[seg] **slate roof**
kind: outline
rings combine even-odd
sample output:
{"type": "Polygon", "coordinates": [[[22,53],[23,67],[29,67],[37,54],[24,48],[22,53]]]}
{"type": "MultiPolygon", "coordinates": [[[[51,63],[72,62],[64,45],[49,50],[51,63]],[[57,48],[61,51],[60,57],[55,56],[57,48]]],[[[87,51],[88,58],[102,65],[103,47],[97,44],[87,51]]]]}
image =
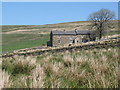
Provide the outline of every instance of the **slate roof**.
{"type": "Polygon", "coordinates": [[[83,35],[90,34],[94,34],[93,31],[85,30],[76,30],[76,34],[80,35],[78,34],[83,35]]]}
{"type": "Polygon", "coordinates": [[[66,31],[59,31],[55,30],[57,31],[52,31],[50,32],[54,35],[80,35],[93,34],[93,32],[92,31],[84,30],[78,30],[66,31]]]}
{"type": "Polygon", "coordinates": [[[74,31],[52,31],[52,34],[57,35],[76,35],[76,32],[74,31]]]}

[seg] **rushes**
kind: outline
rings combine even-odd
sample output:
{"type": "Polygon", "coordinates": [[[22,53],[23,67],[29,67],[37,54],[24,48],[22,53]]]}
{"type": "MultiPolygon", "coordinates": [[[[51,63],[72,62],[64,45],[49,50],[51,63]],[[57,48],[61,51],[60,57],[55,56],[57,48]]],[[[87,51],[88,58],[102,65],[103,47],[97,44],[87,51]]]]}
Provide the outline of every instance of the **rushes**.
{"type": "Polygon", "coordinates": [[[3,59],[2,68],[3,70],[7,71],[13,75],[22,74],[29,74],[34,67],[35,67],[36,63],[36,59],[32,57],[25,57],[27,58],[20,56],[22,57],[18,56],[14,56],[16,57],[3,59]]]}
{"type": "Polygon", "coordinates": [[[60,75],[60,73],[63,68],[64,67],[62,63],[58,62],[59,63],[54,62],[56,63],[52,64],[52,73],[56,76],[60,75]]]}
{"type": "Polygon", "coordinates": [[[79,64],[80,65],[87,61],[87,58],[82,56],[81,54],[81,56],[77,56],[75,62],[79,64]]]}
{"type": "Polygon", "coordinates": [[[12,81],[10,80],[10,76],[7,72],[3,71],[0,69],[0,77],[2,77],[0,80],[0,89],[5,88],[10,88],[11,84],[12,86],[12,81]]]}
{"type": "Polygon", "coordinates": [[[118,79],[120,74],[119,73],[118,68],[119,56],[117,52],[117,48],[111,48],[109,49],[99,49],[101,50],[96,49],[83,51],[76,51],[70,52],[66,51],[65,53],[59,53],[55,54],[49,53],[43,54],[44,57],[42,58],[38,58],[33,56],[25,57],[20,56],[16,56],[12,58],[4,58],[3,60],[3,64],[2,69],[5,70],[3,74],[5,78],[6,77],[7,77],[5,81],[4,77],[3,80],[4,81],[8,82],[0,87],[8,87],[35,88],[67,88],[65,87],[72,88],[117,88],[118,86],[118,79]],[[15,86],[12,85],[16,83],[18,84],[15,86]],[[24,69],[27,70],[23,73],[24,69]],[[15,71],[16,70],[17,73],[14,73],[15,71]],[[35,62],[38,61],[39,61],[39,63],[35,62]],[[19,74],[22,74],[20,77],[19,74]],[[20,69],[16,69],[16,67],[18,68],[20,69]],[[14,74],[15,76],[13,76],[13,72],[14,74]],[[25,72],[26,72],[28,73],[26,74],[25,72]],[[13,79],[16,78],[18,79],[13,79]]]}
{"type": "Polygon", "coordinates": [[[71,66],[72,65],[74,61],[72,57],[69,55],[64,55],[63,58],[64,62],[66,66],[71,66]]]}
{"type": "Polygon", "coordinates": [[[37,65],[35,69],[32,71],[31,76],[31,81],[30,88],[44,88],[44,84],[45,74],[43,69],[44,68],[39,65],[37,65]]]}

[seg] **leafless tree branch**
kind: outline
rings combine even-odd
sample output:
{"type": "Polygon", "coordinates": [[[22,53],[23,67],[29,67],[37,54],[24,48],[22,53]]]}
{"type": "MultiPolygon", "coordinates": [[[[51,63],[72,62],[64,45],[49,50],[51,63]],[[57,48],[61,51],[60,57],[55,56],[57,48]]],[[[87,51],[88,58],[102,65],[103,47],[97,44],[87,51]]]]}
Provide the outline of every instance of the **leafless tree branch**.
{"type": "Polygon", "coordinates": [[[99,39],[103,38],[102,37],[102,31],[104,31],[106,26],[108,26],[108,24],[107,24],[110,20],[114,20],[115,18],[115,13],[107,9],[102,9],[89,15],[88,20],[92,22],[91,28],[96,27],[98,31],[99,39]]]}

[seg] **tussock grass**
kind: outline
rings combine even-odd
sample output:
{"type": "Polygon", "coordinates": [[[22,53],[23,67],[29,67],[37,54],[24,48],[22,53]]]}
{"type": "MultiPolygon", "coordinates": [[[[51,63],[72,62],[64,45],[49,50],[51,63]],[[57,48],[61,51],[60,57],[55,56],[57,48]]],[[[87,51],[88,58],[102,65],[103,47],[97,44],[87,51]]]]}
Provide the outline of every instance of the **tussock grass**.
{"type": "Polygon", "coordinates": [[[12,57],[11,57],[4,59],[3,57],[2,69],[13,75],[20,74],[29,74],[32,69],[35,68],[36,63],[36,59],[31,57],[32,56],[28,57],[16,56],[12,57]]]}
{"type": "Polygon", "coordinates": [[[69,52],[70,51],[55,53],[46,53],[42,55],[36,56],[22,57],[24,56],[15,56],[12,58],[3,58],[2,69],[4,73],[2,75],[5,77],[7,77],[5,81],[4,77],[3,80],[2,87],[12,87],[31,88],[117,88],[118,86],[118,79],[120,75],[120,73],[118,71],[118,63],[119,61],[118,48],[110,48],[108,49],[103,49],[83,50],[78,51],[80,50],[69,52]]]}

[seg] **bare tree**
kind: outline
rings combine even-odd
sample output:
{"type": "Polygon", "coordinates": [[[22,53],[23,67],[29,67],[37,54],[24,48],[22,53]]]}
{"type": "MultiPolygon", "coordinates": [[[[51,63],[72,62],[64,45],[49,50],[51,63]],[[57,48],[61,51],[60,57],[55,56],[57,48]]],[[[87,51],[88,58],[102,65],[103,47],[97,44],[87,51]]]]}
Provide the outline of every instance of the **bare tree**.
{"type": "Polygon", "coordinates": [[[103,31],[107,28],[105,27],[110,28],[111,27],[110,24],[111,20],[114,20],[115,18],[115,13],[114,12],[107,9],[102,9],[89,15],[88,20],[92,22],[92,23],[91,27],[94,28],[96,28],[98,36],[99,36],[99,39],[101,39],[103,34],[103,31]]]}

